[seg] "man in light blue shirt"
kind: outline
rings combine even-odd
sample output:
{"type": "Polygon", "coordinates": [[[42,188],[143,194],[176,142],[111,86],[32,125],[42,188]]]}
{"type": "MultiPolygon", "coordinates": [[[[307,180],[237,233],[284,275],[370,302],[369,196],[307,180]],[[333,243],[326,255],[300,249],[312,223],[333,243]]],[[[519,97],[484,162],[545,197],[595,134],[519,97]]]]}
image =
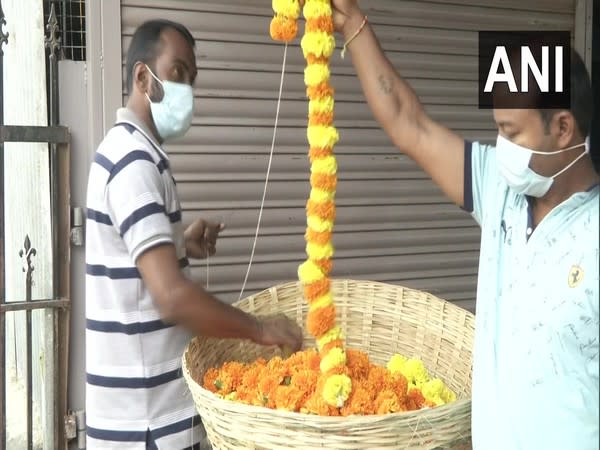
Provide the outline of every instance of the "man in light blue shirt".
{"type": "Polygon", "coordinates": [[[581,59],[573,50],[571,64],[571,109],[544,110],[534,109],[496,109],[493,115],[499,131],[496,147],[468,142],[430,118],[412,89],[388,61],[356,0],[332,0],[335,28],[342,33],[369,104],[375,116],[396,146],[419,164],[456,204],[470,212],[483,229],[478,280],[472,399],[472,423],[473,445],[476,450],[587,450],[598,449],[599,441],[599,201],[600,197],[599,178],[591,157],[599,152],[585,139],[589,133],[592,114],[592,96],[590,78],[581,59]]]}

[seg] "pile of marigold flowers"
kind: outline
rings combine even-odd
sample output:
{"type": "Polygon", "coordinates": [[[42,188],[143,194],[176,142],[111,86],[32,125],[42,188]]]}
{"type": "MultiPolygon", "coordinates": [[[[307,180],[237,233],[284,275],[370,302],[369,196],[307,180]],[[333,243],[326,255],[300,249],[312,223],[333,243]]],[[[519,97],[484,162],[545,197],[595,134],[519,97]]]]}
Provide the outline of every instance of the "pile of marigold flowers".
{"type": "Polygon", "coordinates": [[[337,396],[337,392],[327,393],[325,388],[327,377],[320,368],[322,360],[317,350],[309,349],[295,353],[287,359],[275,357],[268,361],[259,359],[250,364],[227,362],[222,367],[209,369],[204,376],[203,387],[226,399],[246,404],[274,409],[325,416],[380,415],[438,406],[456,400],[456,396],[441,380],[430,377],[422,362],[417,359],[408,359],[400,355],[394,355],[385,367],[372,364],[365,352],[353,349],[346,349],[347,359],[345,373],[352,381],[352,389],[346,402],[340,407],[331,406],[327,399],[328,395],[337,396]]]}

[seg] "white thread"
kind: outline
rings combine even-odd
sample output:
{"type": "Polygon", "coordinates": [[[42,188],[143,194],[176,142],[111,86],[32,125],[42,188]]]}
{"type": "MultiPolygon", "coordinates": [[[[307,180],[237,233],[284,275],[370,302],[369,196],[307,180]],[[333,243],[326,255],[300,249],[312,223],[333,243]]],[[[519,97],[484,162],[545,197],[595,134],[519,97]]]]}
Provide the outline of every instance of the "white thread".
{"type": "Polygon", "coordinates": [[[194,444],[194,417],[196,416],[192,416],[191,421],[191,433],[190,448],[193,448],[194,444]]]}
{"type": "Polygon", "coordinates": [[[206,265],[206,280],[205,284],[206,286],[206,290],[208,290],[210,286],[210,282],[209,284],[210,278],[210,256],[207,248],[206,265]]]}
{"type": "Polygon", "coordinates": [[[279,90],[274,127],[271,148],[267,169],[263,193],[257,224],[255,235],[250,258],[243,284],[240,292],[239,299],[243,299],[242,298],[248,279],[255,252],[264,206],[267,190],[268,183],[272,162],[274,150],[277,131],[280,109],[285,70],[288,45],[286,41],[285,45],[279,90]]]}

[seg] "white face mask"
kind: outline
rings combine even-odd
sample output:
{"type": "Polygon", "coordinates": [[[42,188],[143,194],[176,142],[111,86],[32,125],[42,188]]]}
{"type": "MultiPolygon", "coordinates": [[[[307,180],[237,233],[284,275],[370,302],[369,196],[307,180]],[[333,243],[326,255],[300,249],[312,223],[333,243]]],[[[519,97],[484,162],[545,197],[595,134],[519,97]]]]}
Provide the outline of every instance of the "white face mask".
{"type": "Polygon", "coordinates": [[[184,135],[190,127],[193,115],[193,110],[194,100],[192,87],[188,84],[172,82],[167,80],[163,81],[156,77],[148,66],[149,73],[162,85],[164,94],[161,102],[152,102],[147,93],[145,94],[150,103],[153,121],[160,136],[164,141],[184,135]]]}
{"type": "Polygon", "coordinates": [[[570,168],[589,151],[589,141],[588,139],[583,143],[559,150],[550,152],[543,152],[529,149],[514,143],[498,134],[496,149],[496,157],[499,171],[502,176],[510,188],[520,194],[536,197],[543,197],[549,190],[552,185],[555,178],[570,168]],[[529,165],[532,155],[537,154],[547,156],[551,156],[578,148],[584,146],[586,150],[565,167],[551,177],[542,176],[531,169],[529,165]]]}

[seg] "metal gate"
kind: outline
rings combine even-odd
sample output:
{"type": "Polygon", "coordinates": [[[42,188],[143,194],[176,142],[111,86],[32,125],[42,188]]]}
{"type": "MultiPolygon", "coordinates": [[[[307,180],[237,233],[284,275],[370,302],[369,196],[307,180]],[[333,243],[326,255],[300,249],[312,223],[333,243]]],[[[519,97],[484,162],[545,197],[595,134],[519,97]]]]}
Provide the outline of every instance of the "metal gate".
{"type": "MultiPolygon", "coordinates": [[[[36,365],[33,334],[43,330],[42,340],[47,351],[44,356],[49,362],[45,367],[52,367],[51,373],[41,373],[46,394],[43,400],[42,412],[48,420],[44,425],[41,448],[46,449],[66,448],[65,430],[68,347],[68,333],[70,304],[69,293],[70,228],[69,183],[69,130],[58,125],[58,56],[60,48],[59,25],[53,3],[50,9],[49,19],[46,26],[45,43],[47,58],[48,126],[4,126],[4,45],[9,42],[10,37],[4,29],[6,22],[0,0],[0,99],[0,181],[2,188],[0,199],[0,438],[0,448],[7,448],[7,418],[21,420],[27,430],[18,448],[40,448],[34,445],[33,426],[33,410],[36,406],[33,395],[33,376],[36,365]],[[5,173],[6,143],[43,143],[47,145],[49,163],[51,232],[52,294],[49,298],[33,299],[32,287],[36,281],[36,260],[40,255],[27,230],[22,230],[23,240],[21,248],[10,248],[5,245],[5,204],[7,191],[5,173]],[[7,374],[7,317],[18,314],[26,316],[24,337],[25,355],[26,417],[10,417],[15,413],[14,404],[8,404],[10,391],[7,374]],[[5,279],[6,271],[5,256],[14,252],[21,257],[23,269],[24,298],[7,298],[5,279]],[[36,329],[36,323],[31,317],[41,311],[39,315],[47,326],[36,329]]],[[[22,205],[25,209],[33,205],[22,205]]]]}

